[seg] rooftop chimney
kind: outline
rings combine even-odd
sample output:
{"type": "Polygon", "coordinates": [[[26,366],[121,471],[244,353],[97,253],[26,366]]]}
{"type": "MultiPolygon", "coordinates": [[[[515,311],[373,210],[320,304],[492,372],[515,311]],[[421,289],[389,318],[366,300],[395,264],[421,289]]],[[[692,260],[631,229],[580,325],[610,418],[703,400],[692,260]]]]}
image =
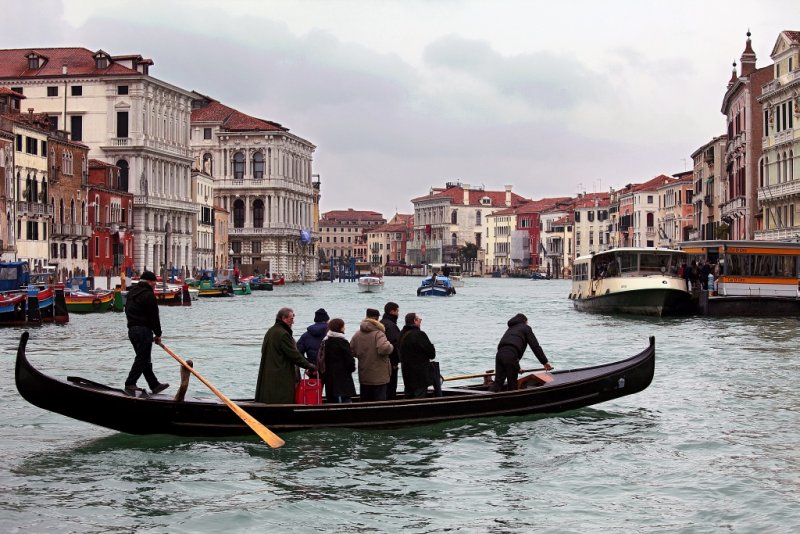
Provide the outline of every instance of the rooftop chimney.
{"type": "Polygon", "coordinates": [[[465,205],[469,205],[470,203],[469,195],[470,193],[470,185],[468,184],[462,184],[463,192],[463,204],[465,205]]]}
{"type": "Polygon", "coordinates": [[[505,185],[505,205],[508,207],[512,206],[511,205],[511,193],[513,186],[511,185],[505,185]]]}

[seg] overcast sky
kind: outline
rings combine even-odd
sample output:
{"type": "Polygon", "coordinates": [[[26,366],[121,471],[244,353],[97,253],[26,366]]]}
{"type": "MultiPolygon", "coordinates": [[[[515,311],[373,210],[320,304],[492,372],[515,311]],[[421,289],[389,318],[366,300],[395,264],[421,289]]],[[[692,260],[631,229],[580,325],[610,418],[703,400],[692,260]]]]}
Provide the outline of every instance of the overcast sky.
{"type": "Polygon", "coordinates": [[[451,180],[501,190],[508,183],[522,196],[537,198],[603,190],[691,169],[690,153],[726,129],[720,108],[734,60],[739,61],[749,28],[760,67],[771,64],[770,53],[781,30],[800,30],[800,1],[612,1],[314,0],[274,1],[27,0],[2,2],[0,48],[80,46],[117,55],[137,53],[155,60],[149,74],[184,88],[199,91],[245,113],[280,123],[317,146],[313,168],[322,179],[322,211],[348,208],[377,210],[389,218],[396,211],[411,213],[411,199],[451,180]]]}

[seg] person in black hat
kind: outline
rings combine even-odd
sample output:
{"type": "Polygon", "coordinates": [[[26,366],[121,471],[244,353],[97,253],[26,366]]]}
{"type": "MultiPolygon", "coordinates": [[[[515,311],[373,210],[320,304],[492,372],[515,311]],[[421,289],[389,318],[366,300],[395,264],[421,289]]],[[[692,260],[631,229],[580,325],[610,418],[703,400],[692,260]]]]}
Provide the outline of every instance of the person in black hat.
{"type": "Polygon", "coordinates": [[[317,363],[319,348],[328,331],[328,327],[329,315],[323,307],[315,311],[314,319],[314,323],[307,327],[307,331],[301,335],[297,343],[297,350],[306,357],[308,361],[316,365],[317,363]]]}
{"type": "Polygon", "coordinates": [[[510,319],[507,324],[508,328],[499,342],[496,356],[495,371],[495,380],[491,389],[496,392],[505,389],[505,382],[508,381],[507,390],[517,390],[517,379],[521,368],[519,363],[527,346],[531,348],[537,358],[548,372],[552,367],[528,323],[527,317],[520,313],[510,319]]]}
{"type": "Polygon", "coordinates": [[[143,374],[153,394],[159,393],[170,386],[166,383],[160,383],[154,373],[152,367],[151,355],[153,342],[160,344],[162,332],[158,307],[154,292],[157,281],[155,274],[150,271],[144,271],[140,277],[139,282],[128,291],[125,307],[129,339],[133,346],[136,356],[125,383],[125,392],[135,396],[137,389],[137,381],[143,374]]]}
{"type": "Polygon", "coordinates": [[[400,330],[397,324],[399,316],[399,304],[390,301],[385,304],[384,309],[384,314],[380,322],[385,326],[385,335],[394,348],[390,355],[390,359],[392,366],[392,371],[390,380],[387,386],[387,399],[392,400],[396,398],[396,393],[398,374],[398,369],[400,362],[399,354],[397,344],[400,337],[400,330]]]}

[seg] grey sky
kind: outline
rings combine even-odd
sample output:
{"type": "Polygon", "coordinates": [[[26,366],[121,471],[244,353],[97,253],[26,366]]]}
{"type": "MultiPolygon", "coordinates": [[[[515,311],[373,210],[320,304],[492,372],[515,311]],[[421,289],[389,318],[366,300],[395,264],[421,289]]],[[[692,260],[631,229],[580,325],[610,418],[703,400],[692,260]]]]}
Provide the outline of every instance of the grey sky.
{"type": "Polygon", "coordinates": [[[558,196],[615,187],[689,169],[691,152],[726,129],[720,107],[733,62],[742,54],[749,27],[760,67],[770,64],[769,54],[780,30],[800,30],[800,2],[769,0],[758,5],[737,1],[566,1],[346,1],[342,0],[256,1],[31,0],[5,4],[0,44],[3,48],[80,46],[117,55],[136,53],[155,60],[152,76],[209,95],[248,114],[280,123],[318,146],[313,169],[322,180],[322,210],[352,208],[377,210],[389,217],[396,211],[411,212],[410,198],[426,194],[430,186],[458,180],[496,190],[513,183],[515,192],[528,197],[558,196]]]}

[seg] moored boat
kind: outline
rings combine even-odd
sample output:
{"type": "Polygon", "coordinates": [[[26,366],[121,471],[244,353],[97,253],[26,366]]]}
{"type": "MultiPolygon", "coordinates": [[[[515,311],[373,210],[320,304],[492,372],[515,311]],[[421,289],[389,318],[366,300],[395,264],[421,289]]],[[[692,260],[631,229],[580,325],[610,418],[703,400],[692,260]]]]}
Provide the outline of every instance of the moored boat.
{"type": "Polygon", "coordinates": [[[610,313],[622,313],[657,316],[690,313],[693,309],[693,303],[684,278],[677,274],[686,261],[686,253],[677,250],[647,247],[631,247],[610,250],[577,258],[574,264],[571,291],[569,297],[577,310],[610,313]]]}
{"type": "MultiPolygon", "coordinates": [[[[442,396],[435,396],[431,390],[426,398],[404,399],[402,394],[395,400],[361,403],[356,396],[352,404],[324,403],[320,405],[277,404],[269,405],[248,400],[236,400],[237,404],[255,419],[277,432],[317,428],[378,428],[419,425],[459,419],[562,412],[596,404],[639,392],[648,387],[655,374],[655,339],[651,336],[649,346],[633,357],[607,364],[571,370],[554,371],[542,376],[534,374],[521,378],[522,389],[491,393],[486,383],[456,387],[442,387],[442,396]]],[[[17,388],[22,397],[35,406],[96,425],[131,434],[169,434],[185,436],[237,436],[250,434],[250,428],[222,402],[215,398],[189,398],[177,402],[171,395],[158,394],[147,397],[133,397],[125,394],[123,390],[73,376],[61,379],[48,376],[34,367],[25,355],[29,332],[21,334],[16,358],[15,379],[17,388]]]]}
{"type": "Polygon", "coordinates": [[[69,316],[64,297],[64,285],[48,283],[53,276],[49,273],[31,274],[27,260],[14,262],[0,262],[0,297],[0,325],[16,325],[39,324],[43,322],[52,322],[63,323],[68,322],[69,316]]]}
{"type": "Polygon", "coordinates": [[[67,309],[71,313],[101,313],[111,311],[114,303],[114,290],[98,290],[87,292],[71,289],[65,289],[65,301],[67,309]]]}
{"type": "Polygon", "coordinates": [[[360,276],[357,281],[358,291],[365,293],[373,293],[382,291],[384,288],[384,282],[383,278],[376,276],[360,276]]]}

